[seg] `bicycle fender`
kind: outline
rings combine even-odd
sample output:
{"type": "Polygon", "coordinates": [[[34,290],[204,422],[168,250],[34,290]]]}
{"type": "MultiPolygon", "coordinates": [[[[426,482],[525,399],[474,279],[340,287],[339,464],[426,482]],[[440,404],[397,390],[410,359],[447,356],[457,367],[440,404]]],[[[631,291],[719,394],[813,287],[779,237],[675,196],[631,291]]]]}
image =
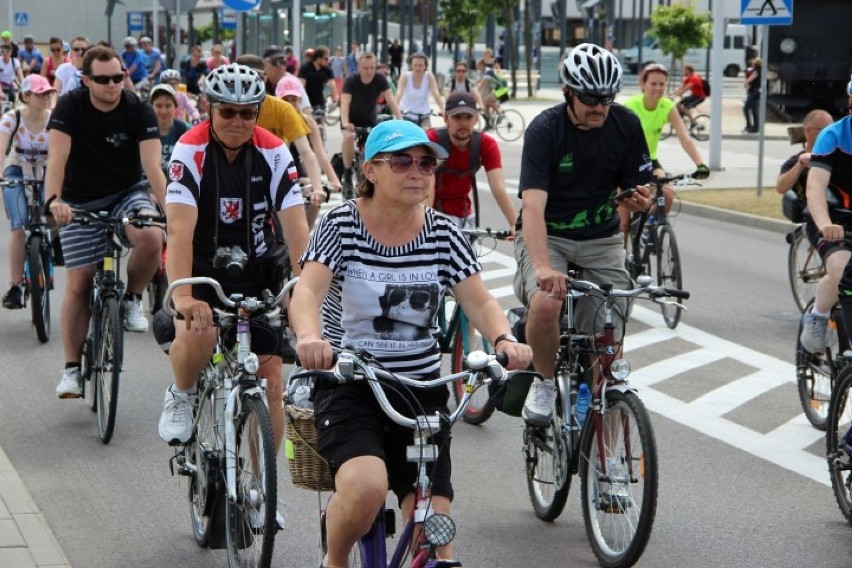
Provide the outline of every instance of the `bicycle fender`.
{"type": "Polygon", "coordinates": [[[607,385],[606,392],[617,391],[623,394],[625,394],[629,392],[638,393],[638,389],[630,384],[626,382],[621,382],[617,383],[612,383],[607,385]]]}

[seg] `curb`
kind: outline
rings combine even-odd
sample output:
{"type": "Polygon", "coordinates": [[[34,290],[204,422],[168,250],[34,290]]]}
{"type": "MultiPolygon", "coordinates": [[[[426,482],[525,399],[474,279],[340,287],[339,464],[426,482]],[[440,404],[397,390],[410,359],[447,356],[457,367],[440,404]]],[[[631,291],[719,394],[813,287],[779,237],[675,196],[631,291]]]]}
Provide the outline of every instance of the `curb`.
{"type": "Polygon", "coordinates": [[[762,230],[783,234],[789,232],[794,226],[791,222],[768,218],[746,213],[738,212],[708,205],[692,203],[681,199],[680,212],[698,216],[703,218],[738,224],[762,230]]]}

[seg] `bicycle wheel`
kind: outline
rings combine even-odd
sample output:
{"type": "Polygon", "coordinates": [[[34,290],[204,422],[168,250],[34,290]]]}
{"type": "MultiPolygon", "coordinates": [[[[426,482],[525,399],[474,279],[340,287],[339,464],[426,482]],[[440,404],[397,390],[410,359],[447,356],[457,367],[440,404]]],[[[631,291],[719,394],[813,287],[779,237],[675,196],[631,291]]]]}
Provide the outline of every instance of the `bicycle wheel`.
{"type": "Polygon", "coordinates": [[[118,301],[113,297],[103,299],[100,317],[100,334],[101,344],[99,348],[93,369],[94,384],[97,415],[98,431],[101,441],[106,445],[111,439],[114,431],[117,407],[120,375],[122,362],[123,340],[123,330],[118,301]]]}
{"type": "Polygon", "coordinates": [[[27,253],[28,271],[30,282],[31,305],[32,321],[36,329],[37,337],[41,343],[46,343],[50,336],[50,303],[49,299],[50,279],[50,254],[49,249],[44,247],[42,235],[33,235],[30,240],[27,253]]]}
{"type": "Polygon", "coordinates": [[[705,114],[700,114],[695,116],[689,129],[690,134],[698,141],[707,141],[710,136],[710,116],[705,114]]]}
{"type": "Polygon", "coordinates": [[[641,556],[649,539],[655,518],[658,486],[658,466],[655,440],[648,413],[638,396],[632,392],[608,391],[606,395],[608,407],[604,415],[590,413],[589,418],[594,420],[584,433],[579,462],[579,471],[582,483],[581,502],[587,535],[600,564],[608,568],[633,566],[641,556]],[[606,467],[606,474],[601,470],[604,463],[606,467]]]}
{"type": "MultiPolygon", "coordinates": [[[[796,377],[800,403],[807,419],[816,429],[825,431],[828,417],[832,388],[834,382],[835,362],[829,360],[830,354],[838,355],[840,350],[836,323],[834,319],[835,315],[833,310],[826,332],[826,351],[821,354],[811,354],[803,348],[799,340],[802,330],[802,324],[800,320],[796,340],[796,377]]],[[[812,302],[807,305],[808,310],[812,302]]]]}
{"type": "Polygon", "coordinates": [[[328,107],[323,119],[326,125],[333,126],[339,123],[340,119],[340,112],[339,105],[335,104],[328,105],[328,107]]]}
{"type": "MultiPolygon", "coordinates": [[[[656,247],[657,245],[657,281],[659,286],[682,290],[682,271],[680,258],[675,236],[673,229],[668,225],[660,225],[658,229],[656,247]]],[[[678,324],[681,317],[681,309],[670,303],[665,303],[660,305],[664,321],[669,328],[674,329],[678,324]]],[[[683,300],[679,298],[671,298],[666,301],[682,304],[683,300]]]]}
{"type": "MultiPolygon", "coordinates": [[[[457,373],[465,370],[465,358],[471,351],[478,350],[489,352],[490,348],[488,344],[479,333],[474,332],[473,337],[469,336],[469,327],[467,323],[467,318],[461,317],[459,321],[459,329],[457,330],[452,352],[452,373],[457,373]],[[467,342],[467,348],[465,351],[465,342],[467,342]]],[[[490,401],[488,389],[480,386],[472,395],[462,417],[466,423],[474,425],[481,425],[491,417],[495,409],[494,404],[490,401]]],[[[454,383],[453,393],[457,404],[461,401],[464,394],[465,381],[460,379],[454,383]]]]}
{"type": "Polygon", "coordinates": [[[271,421],[266,405],[258,398],[249,397],[242,400],[242,409],[236,427],[237,436],[236,447],[237,472],[236,503],[226,498],[226,528],[229,565],[233,568],[268,568],[271,562],[275,536],[277,531],[276,520],[277,488],[276,460],[271,421]]]}
{"type": "Polygon", "coordinates": [[[804,229],[804,225],[800,225],[793,232],[788,255],[788,272],[793,296],[799,310],[803,312],[810,301],[814,298],[818,281],[825,273],[824,266],[820,257],[815,248],[811,246],[804,229]]]}
{"type": "Polygon", "coordinates": [[[523,135],[525,128],[525,121],[520,112],[514,109],[504,109],[497,118],[494,127],[495,131],[504,141],[515,141],[523,135]]]}
{"type": "Polygon", "coordinates": [[[671,136],[675,133],[674,128],[670,122],[666,122],[661,131],[659,140],[665,140],[671,136]]]}
{"type": "Polygon", "coordinates": [[[92,314],[90,318],[89,329],[83,348],[81,359],[81,372],[83,376],[83,395],[90,397],[90,409],[95,413],[97,409],[97,391],[93,380],[94,374],[94,370],[98,357],[97,350],[101,344],[100,337],[101,332],[99,320],[99,315],[94,307],[92,307],[92,314]]]}
{"type": "Polygon", "coordinates": [[[572,476],[569,463],[567,441],[563,433],[561,413],[561,402],[557,402],[557,408],[550,424],[547,428],[527,427],[524,432],[524,453],[526,464],[527,487],[533,509],[537,517],[548,522],[555,520],[562,512],[567,500],[572,476]]]}
{"type": "Polygon", "coordinates": [[[848,393],[852,387],[852,368],[847,368],[839,376],[831,399],[826,437],[828,466],[833,490],[837,503],[844,518],[852,525],[852,402],[848,393]]]}
{"type": "MultiPolygon", "coordinates": [[[[217,509],[216,505],[217,499],[222,499],[219,493],[221,478],[219,466],[220,456],[216,435],[218,431],[215,400],[216,391],[211,391],[209,397],[203,400],[199,397],[195,411],[197,422],[193,438],[184,451],[187,460],[196,466],[189,484],[189,495],[190,511],[194,537],[199,546],[205,547],[211,545],[211,540],[217,538],[212,532],[215,523],[213,517],[217,509]]],[[[198,393],[205,393],[206,387],[203,380],[198,383],[198,393]]]]}

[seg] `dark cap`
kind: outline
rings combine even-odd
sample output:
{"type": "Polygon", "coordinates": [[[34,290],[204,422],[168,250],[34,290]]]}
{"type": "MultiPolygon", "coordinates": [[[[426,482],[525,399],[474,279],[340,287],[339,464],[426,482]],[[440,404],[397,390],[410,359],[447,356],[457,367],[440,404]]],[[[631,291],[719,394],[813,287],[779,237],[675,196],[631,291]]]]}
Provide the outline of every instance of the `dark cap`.
{"type": "Polygon", "coordinates": [[[284,58],[285,54],[284,50],[280,46],[272,45],[264,51],[262,56],[264,60],[269,59],[273,59],[284,58]]]}
{"type": "Polygon", "coordinates": [[[445,103],[445,115],[452,116],[457,114],[464,113],[475,115],[479,114],[474,96],[467,92],[461,91],[457,91],[450,94],[445,103]]]}

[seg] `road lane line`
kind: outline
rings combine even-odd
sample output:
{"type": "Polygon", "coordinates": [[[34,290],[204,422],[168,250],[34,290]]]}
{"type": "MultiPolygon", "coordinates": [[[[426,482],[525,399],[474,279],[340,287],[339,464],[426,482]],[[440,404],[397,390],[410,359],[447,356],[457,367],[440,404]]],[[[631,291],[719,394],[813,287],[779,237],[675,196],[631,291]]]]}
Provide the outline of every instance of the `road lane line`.
{"type": "Polygon", "coordinates": [[[774,371],[761,370],[730,382],[701,396],[690,403],[692,407],[711,415],[721,416],[773,389],[786,383],[792,382],[794,375],[794,367],[790,365],[790,373],[780,374],[774,371]]]}

